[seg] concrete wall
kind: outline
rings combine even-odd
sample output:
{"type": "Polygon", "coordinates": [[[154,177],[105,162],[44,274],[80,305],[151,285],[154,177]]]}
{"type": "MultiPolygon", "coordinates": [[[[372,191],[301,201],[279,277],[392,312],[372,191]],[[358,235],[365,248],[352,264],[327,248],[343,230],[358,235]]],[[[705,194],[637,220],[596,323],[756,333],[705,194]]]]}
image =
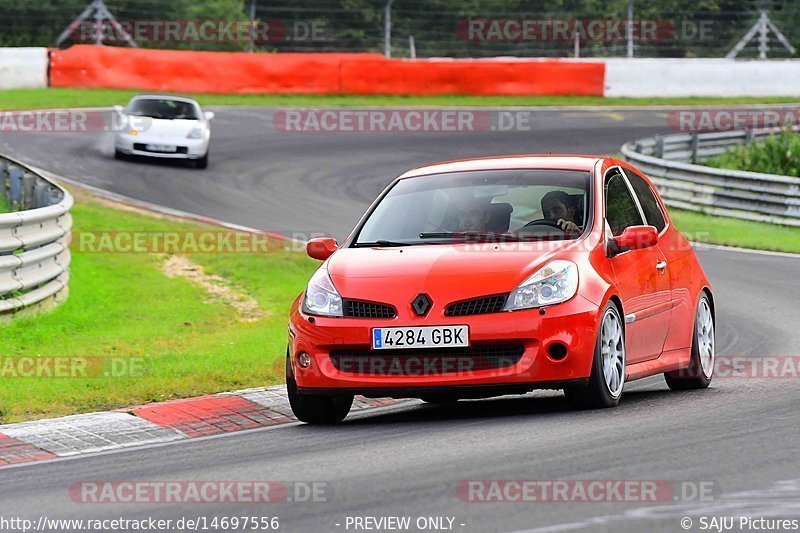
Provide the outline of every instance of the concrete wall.
{"type": "Polygon", "coordinates": [[[606,60],[605,97],[688,97],[692,96],[725,97],[800,96],[800,60],[774,60],[764,61],[716,59],[610,59],[606,60]]]}
{"type": "Polygon", "coordinates": [[[27,88],[42,88],[47,87],[48,81],[47,77],[48,65],[48,50],[44,48],[0,48],[0,89],[27,88]]]}

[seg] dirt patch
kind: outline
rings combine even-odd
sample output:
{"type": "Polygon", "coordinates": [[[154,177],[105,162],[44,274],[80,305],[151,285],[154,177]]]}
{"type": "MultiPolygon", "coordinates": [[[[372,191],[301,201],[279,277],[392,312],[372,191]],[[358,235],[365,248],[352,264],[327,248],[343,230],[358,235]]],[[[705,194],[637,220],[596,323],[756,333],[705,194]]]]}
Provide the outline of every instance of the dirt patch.
{"type": "Polygon", "coordinates": [[[182,256],[168,256],[163,265],[164,272],[170,277],[182,277],[201,287],[205,290],[212,301],[219,301],[235,309],[239,315],[239,322],[254,322],[268,317],[270,313],[261,308],[256,300],[245,293],[243,289],[235,286],[223,277],[205,273],[203,267],[182,256]]]}

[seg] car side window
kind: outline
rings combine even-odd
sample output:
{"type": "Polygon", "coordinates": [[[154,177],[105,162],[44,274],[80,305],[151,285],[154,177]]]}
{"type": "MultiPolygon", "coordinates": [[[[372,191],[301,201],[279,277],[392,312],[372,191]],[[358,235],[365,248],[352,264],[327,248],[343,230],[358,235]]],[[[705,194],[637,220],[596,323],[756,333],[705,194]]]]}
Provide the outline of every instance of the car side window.
{"type": "Polygon", "coordinates": [[[656,199],[653,191],[646,181],[636,173],[626,170],[626,174],[632,187],[634,190],[641,206],[648,224],[654,226],[659,233],[666,227],[666,222],[663,214],[656,199]]]}
{"type": "Polygon", "coordinates": [[[620,236],[626,228],[631,226],[642,225],[643,223],[639,210],[621,173],[617,170],[613,170],[606,176],[605,185],[606,219],[612,231],[613,236],[620,236]]]}

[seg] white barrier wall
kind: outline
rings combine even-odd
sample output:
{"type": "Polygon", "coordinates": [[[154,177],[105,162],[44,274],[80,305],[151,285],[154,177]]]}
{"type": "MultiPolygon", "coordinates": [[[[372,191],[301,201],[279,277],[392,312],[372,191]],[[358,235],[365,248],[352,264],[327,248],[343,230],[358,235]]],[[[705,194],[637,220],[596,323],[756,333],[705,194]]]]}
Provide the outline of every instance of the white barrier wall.
{"type": "Polygon", "coordinates": [[[605,97],[689,97],[693,96],[724,97],[800,96],[800,60],[767,60],[763,61],[718,59],[635,59],[606,59],[605,97]]]}
{"type": "Polygon", "coordinates": [[[46,48],[0,48],[0,89],[29,88],[42,88],[47,87],[48,55],[46,48]]]}

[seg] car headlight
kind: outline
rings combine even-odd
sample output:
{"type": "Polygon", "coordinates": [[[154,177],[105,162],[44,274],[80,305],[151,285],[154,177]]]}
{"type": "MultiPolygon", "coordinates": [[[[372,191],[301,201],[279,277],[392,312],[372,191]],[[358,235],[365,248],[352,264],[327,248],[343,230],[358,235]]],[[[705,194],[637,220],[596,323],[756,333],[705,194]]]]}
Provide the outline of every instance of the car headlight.
{"type": "Polygon", "coordinates": [[[303,312],[307,314],[325,316],[339,317],[343,316],[342,309],[342,299],[332,282],[326,267],[320,267],[311,278],[306,289],[302,307],[303,312]]]}
{"type": "Polygon", "coordinates": [[[204,133],[204,129],[200,127],[194,127],[187,136],[187,138],[192,139],[199,139],[203,138],[204,133]]]}
{"type": "Polygon", "coordinates": [[[569,300],[576,294],[578,285],[578,269],[576,264],[570,261],[556,260],[547,264],[527,279],[511,292],[507,300],[504,310],[509,311],[532,308],[555,304],[569,300]]]}

